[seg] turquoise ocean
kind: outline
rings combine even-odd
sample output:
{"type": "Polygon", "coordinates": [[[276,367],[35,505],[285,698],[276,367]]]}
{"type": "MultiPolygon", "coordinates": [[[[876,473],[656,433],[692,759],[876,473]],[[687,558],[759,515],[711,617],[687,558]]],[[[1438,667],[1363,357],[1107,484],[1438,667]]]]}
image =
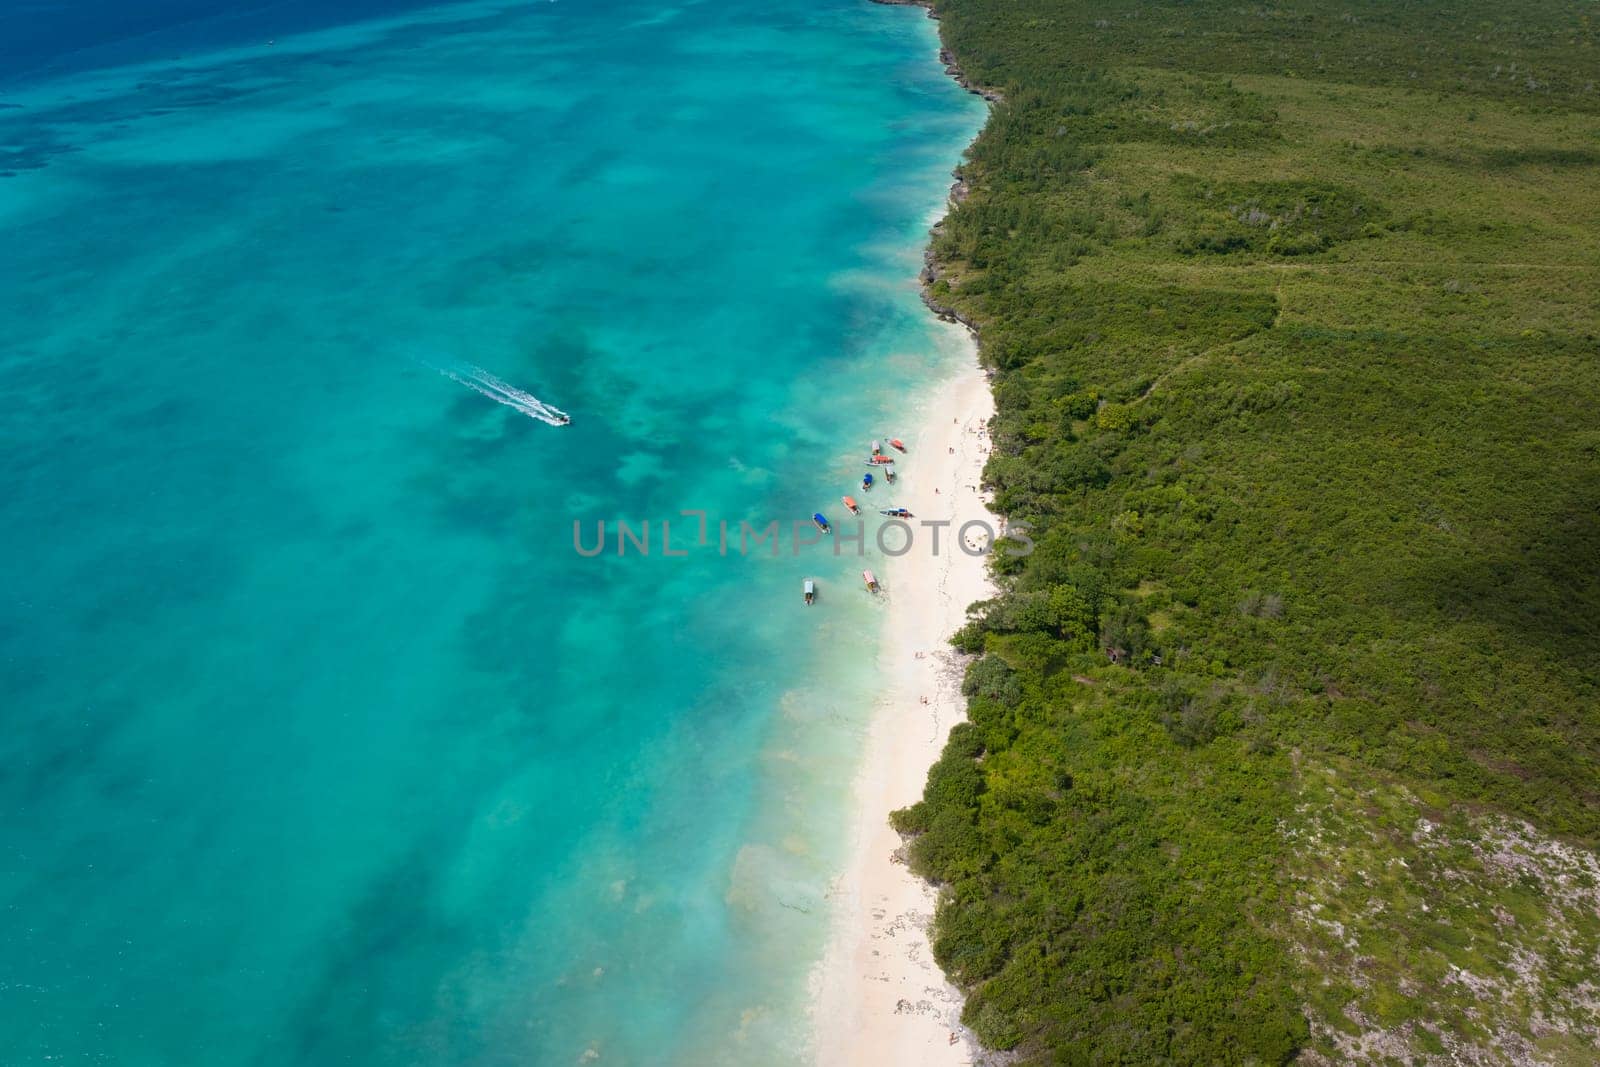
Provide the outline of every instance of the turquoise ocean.
{"type": "Polygon", "coordinates": [[[809,974],[823,947],[883,622],[849,556],[738,554],[738,526],[838,514],[870,437],[892,434],[961,350],[918,303],[914,274],[954,166],[985,112],[942,73],[924,12],[841,0],[798,6],[622,0],[410,6],[364,2],[341,19],[338,4],[139,27],[73,52],[66,22],[0,69],[0,1063],[125,1065],[790,1063],[805,1057],[809,974]],[[651,523],[651,551],[616,555],[616,522],[651,523]],[[604,520],[608,549],[591,559],[574,551],[574,521],[589,544],[604,520]],[[542,421],[540,401],[572,414],[568,427],[542,421]],[[801,604],[804,576],[821,579],[819,604],[801,604]],[[717,552],[717,521],[733,524],[729,556],[717,552]],[[685,557],[661,555],[662,520],[685,557]]]}

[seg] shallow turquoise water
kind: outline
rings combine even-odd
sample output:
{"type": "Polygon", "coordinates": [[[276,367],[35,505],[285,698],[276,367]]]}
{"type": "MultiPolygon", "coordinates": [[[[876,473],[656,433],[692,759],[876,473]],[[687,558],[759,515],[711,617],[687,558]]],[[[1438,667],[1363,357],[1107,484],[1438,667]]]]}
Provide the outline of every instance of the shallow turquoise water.
{"type": "Polygon", "coordinates": [[[786,11],[731,3],[563,3],[441,7],[184,60],[9,87],[0,121],[11,177],[0,178],[0,694],[0,1038],[8,1062],[155,1064],[571,1064],[592,1049],[603,1063],[781,1063],[801,1055],[808,969],[822,948],[854,744],[867,712],[877,617],[852,580],[859,563],[822,556],[661,558],[658,523],[686,508],[756,525],[838,510],[864,442],[953,357],[912,286],[926,227],[983,109],[942,75],[922,12],[837,0],[786,11]],[[439,373],[472,365],[573,413],[573,426],[555,429],[439,373]],[[575,554],[572,523],[656,522],[650,557],[575,554]],[[822,604],[808,612],[798,602],[802,575],[822,577],[822,604]]]}

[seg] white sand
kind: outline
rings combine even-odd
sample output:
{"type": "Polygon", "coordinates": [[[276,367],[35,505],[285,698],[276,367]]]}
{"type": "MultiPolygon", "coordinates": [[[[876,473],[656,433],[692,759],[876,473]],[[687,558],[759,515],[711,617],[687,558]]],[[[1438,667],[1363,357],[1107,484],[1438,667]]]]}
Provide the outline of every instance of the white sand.
{"type": "Polygon", "coordinates": [[[971,1064],[977,1054],[970,1036],[958,1023],[962,999],[934,963],[926,929],[934,910],[935,890],[910,873],[901,860],[903,840],[888,826],[888,812],[919,800],[929,766],[938,758],[950,728],[965,717],[959,688],[963,666],[947,637],[965,621],[966,606],[993,594],[985,560],[961,552],[955,533],[967,519],[984,519],[999,529],[976,489],[989,446],[986,428],[994,400],[969,338],[969,363],[928,398],[918,431],[903,437],[908,447],[898,484],[880,495],[912,510],[918,540],[911,552],[878,568],[889,606],[882,664],[883,694],[873,714],[855,794],[849,866],[829,893],[834,915],[828,950],[814,977],[815,1060],[824,1067],[971,1064]],[[940,534],[939,556],[932,555],[929,531],[916,525],[923,520],[953,520],[940,534]]]}

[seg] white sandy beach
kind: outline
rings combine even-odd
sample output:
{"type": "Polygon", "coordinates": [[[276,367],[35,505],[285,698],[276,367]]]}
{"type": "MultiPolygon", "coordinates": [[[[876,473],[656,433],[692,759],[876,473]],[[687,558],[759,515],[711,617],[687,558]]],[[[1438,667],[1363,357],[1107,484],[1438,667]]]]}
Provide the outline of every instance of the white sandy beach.
{"type": "Polygon", "coordinates": [[[928,399],[918,431],[904,438],[909,450],[894,497],[920,520],[952,520],[941,533],[938,556],[932,554],[928,530],[918,527],[915,548],[879,569],[889,606],[880,673],[886,686],[873,715],[855,791],[848,867],[829,893],[834,914],[829,946],[815,976],[815,1059],[821,1065],[964,1065],[974,1062],[975,1046],[958,1021],[962,1000],[933,961],[927,930],[936,894],[901,863],[903,841],[888,825],[888,812],[915,802],[952,726],[965,716],[960,684],[963,666],[947,639],[965,620],[966,606],[993,594],[984,559],[961,552],[955,533],[968,519],[985,519],[998,530],[977,489],[989,446],[986,427],[994,401],[969,337],[970,361],[928,399]]]}

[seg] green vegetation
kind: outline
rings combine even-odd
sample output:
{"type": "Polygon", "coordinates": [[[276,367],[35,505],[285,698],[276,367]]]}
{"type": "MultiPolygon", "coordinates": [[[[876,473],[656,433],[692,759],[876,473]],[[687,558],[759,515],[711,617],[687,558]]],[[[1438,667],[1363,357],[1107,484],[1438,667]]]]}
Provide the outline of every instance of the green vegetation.
{"type": "Polygon", "coordinates": [[[1588,850],[1600,839],[1600,117],[1600,42],[1590,4],[1453,2],[1243,5],[1112,0],[936,0],[946,42],[970,79],[1005,95],[963,169],[972,191],[937,234],[932,298],[979,324],[999,403],[987,476],[1001,512],[1033,525],[1034,555],[997,561],[1004,590],[956,638],[969,653],[969,724],[956,728],[919,804],[895,814],[915,868],[945,886],[933,934],[937,959],[969,992],[965,1018],[987,1045],[1041,1063],[1446,1061],[1592,1063],[1600,1054],[1600,872],[1588,850]]]}

